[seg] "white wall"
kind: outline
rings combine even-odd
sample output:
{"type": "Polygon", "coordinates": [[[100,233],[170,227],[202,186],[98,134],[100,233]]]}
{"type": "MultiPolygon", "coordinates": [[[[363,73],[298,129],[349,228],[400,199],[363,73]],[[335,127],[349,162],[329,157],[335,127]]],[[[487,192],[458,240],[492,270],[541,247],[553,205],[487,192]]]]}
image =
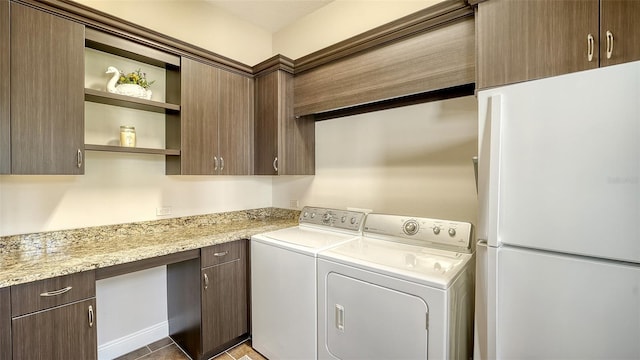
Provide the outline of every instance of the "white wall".
{"type": "Polygon", "coordinates": [[[156,207],[171,206],[173,211],[172,217],[193,215],[271,206],[271,177],[187,176],[165,176],[164,156],[158,155],[119,154],[95,152],[85,152],[85,176],[0,176],[0,235],[7,235],[160,219],[156,215],[156,207]]]}
{"type": "Polygon", "coordinates": [[[273,54],[282,54],[293,59],[299,58],[369,30],[420,10],[442,1],[443,0],[336,0],[273,34],[273,54]]]}
{"type": "Polygon", "coordinates": [[[272,37],[271,33],[257,26],[238,18],[206,1],[150,0],[75,0],[80,3],[170,36],[204,48],[248,65],[254,65],[272,56],[272,37]]]}
{"type": "Polygon", "coordinates": [[[97,281],[96,286],[96,305],[97,333],[99,346],[98,351],[99,359],[111,359],[148,344],[161,338],[168,336],[168,328],[166,266],[154,268],[97,281]]]}
{"type": "Polygon", "coordinates": [[[316,124],[316,176],[282,176],[273,179],[273,205],[277,207],[288,207],[291,200],[298,200],[300,204],[343,208],[354,207],[371,209],[377,212],[401,214],[465,221],[476,223],[477,211],[477,202],[474,172],[471,157],[477,155],[477,103],[474,96],[422,104],[318,122],[316,124]]]}

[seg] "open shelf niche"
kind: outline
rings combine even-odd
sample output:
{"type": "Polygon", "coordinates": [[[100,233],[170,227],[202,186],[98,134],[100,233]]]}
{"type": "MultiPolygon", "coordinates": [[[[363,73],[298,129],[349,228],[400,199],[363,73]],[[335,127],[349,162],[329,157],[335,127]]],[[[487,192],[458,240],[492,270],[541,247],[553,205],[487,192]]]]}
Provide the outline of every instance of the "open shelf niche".
{"type": "Polygon", "coordinates": [[[167,162],[175,162],[176,157],[180,155],[181,144],[180,135],[180,57],[133,41],[92,29],[87,27],[85,37],[85,150],[123,153],[165,155],[167,162]],[[110,77],[105,73],[108,66],[113,66],[126,73],[139,69],[147,74],[148,80],[156,82],[149,88],[154,92],[150,100],[107,92],[106,85],[110,77]],[[136,127],[137,147],[119,147],[119,127],[123,125],[136,127]]]}

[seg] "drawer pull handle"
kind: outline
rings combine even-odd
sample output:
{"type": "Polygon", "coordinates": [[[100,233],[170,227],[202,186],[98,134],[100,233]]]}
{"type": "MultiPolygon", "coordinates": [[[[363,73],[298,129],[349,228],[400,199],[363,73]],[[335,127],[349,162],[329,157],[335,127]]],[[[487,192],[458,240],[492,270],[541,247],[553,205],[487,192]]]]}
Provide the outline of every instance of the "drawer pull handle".
{"type": "Polygon", "coordinates": [[[90,305],[88,309],[88,315],[89,327],[93,327],[94,319],[94,314],[92,305],[90,305]]]}
{"type": "Polygon", "coordinates": [[[593,34],[588,34],[587,39],[588,51],[587,53],[588,57],[588,61],[591,62],[593,60],[595,44],[594,43],[594,39],[592,35],[593,34]]]}
{"type": "Polygon", "coordinates": [[[228,253],[228,251],[223,251],[225,252],[219,252],[212,254],[217,257],[222,257],[227,255],[228,253]]]}
{"type": "Polygon", "coordinates": [[[278,165],[277,167],[278,159],[276,156],[275,158],[272,165],[273,165],[274,171],[276,171],[277,173],[278,169],[278,165]]]}
{"type": "Polygon", "coordinates": [[[203,275],[204,281],[204,289],[206,290],[208,288],[209,282],[208,275],[206,273],[203,275]]]}
{"type": "Polygon", "coordinates": [[[73,287],[69,286],[58,290],[45,292],[40,294],[41,297],[51,297],[61,295],[71,290],[72,288],[73,287]]]}
{"type": "Polygon", "coordinates": [[[224,161],[223,157],[221,155],[220,160],[220,171],[223,171],[224,169],[225,164],[224,161]]]}

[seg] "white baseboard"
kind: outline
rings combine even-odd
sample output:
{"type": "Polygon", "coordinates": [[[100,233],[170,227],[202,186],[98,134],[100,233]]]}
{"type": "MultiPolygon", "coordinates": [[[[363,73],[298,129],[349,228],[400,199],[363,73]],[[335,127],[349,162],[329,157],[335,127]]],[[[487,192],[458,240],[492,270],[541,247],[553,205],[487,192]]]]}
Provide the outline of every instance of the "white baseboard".
{"type": "Polygon", "coordinates": [[[128,335],[98,346],[98,360],[110,360],[125,354],[168,336],[168,321],[165,321],[128,335]]]}

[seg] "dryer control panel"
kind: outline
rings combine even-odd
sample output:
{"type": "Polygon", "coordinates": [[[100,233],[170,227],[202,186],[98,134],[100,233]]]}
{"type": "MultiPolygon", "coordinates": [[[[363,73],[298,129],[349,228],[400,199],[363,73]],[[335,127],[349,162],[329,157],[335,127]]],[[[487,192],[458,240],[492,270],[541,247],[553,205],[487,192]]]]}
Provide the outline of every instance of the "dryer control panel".
{"type": "Polygon", "coordinates": [[[299,220],[299,224],[307,224],[319,226],[324,226],[346,230],[361,231],[365,216],[365,213],[353,211],[315,207],[304,207],[301,212],[299,220]]]}
{"type": "Polygon", "coordinates": [[[471,252],[472,227],[471,223],[445,220],[395,215],[379,214],[372,213],[367,216],[364,228],[364,235],[369,236],[383,238],[386,240],[397,241],[422,246],[427,246],[460,252],[471,252]]]}

